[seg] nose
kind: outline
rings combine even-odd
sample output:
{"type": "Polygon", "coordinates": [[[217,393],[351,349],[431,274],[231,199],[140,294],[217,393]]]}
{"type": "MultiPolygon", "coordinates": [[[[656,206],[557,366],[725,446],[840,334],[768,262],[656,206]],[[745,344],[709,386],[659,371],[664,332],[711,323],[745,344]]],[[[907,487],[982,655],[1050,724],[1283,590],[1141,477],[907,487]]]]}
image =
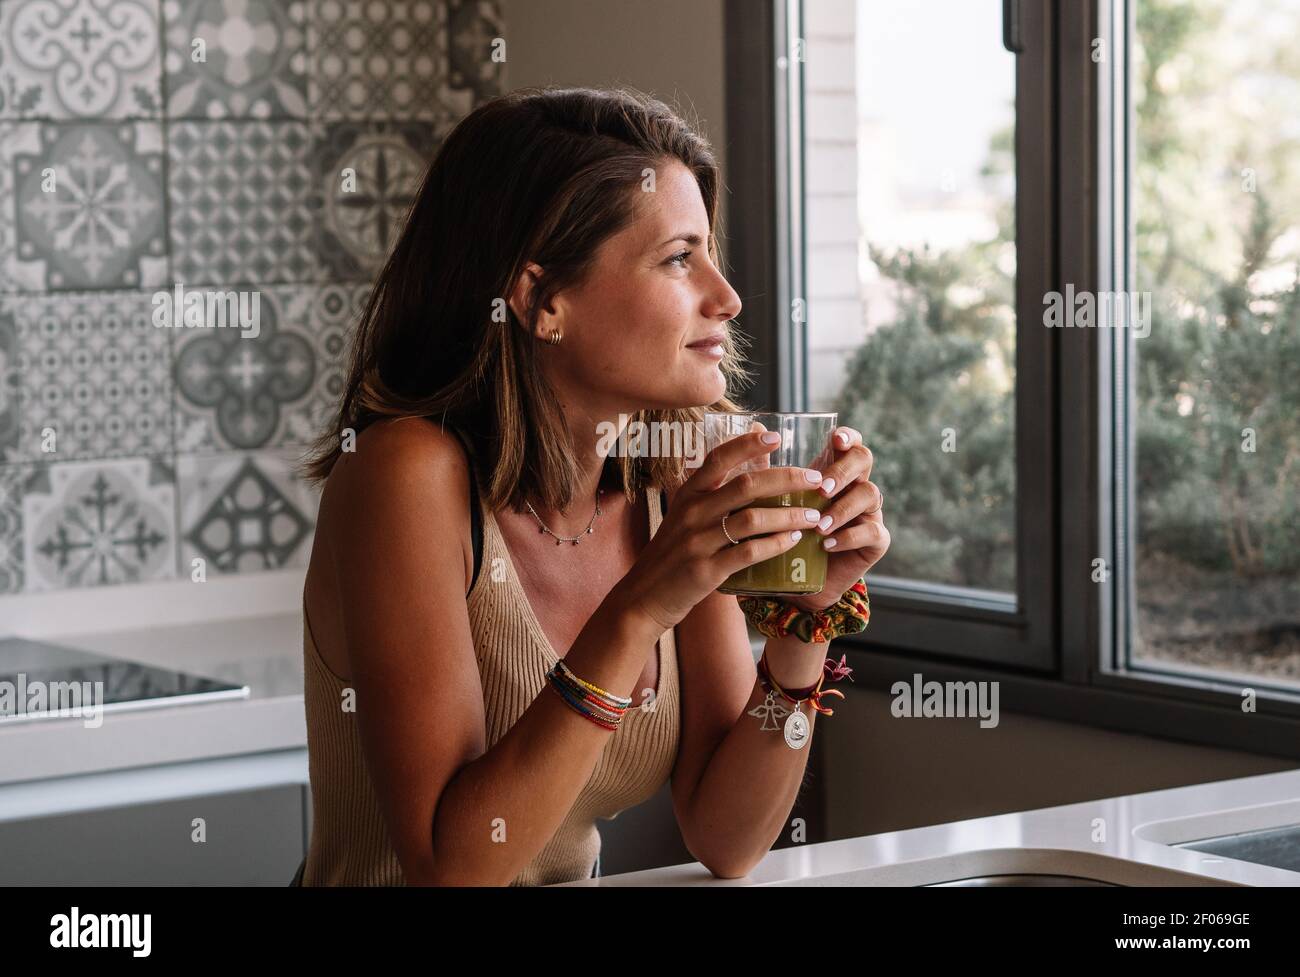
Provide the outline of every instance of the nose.
{"type": "Polygon", "coordinates": [[[742,307],[740,298],[720,270],[714,267],[714,273],[717,280],[715,287],[711,293],[712,311],[713,316],[728,320],[734,318],[740,314],[742,307]]]}

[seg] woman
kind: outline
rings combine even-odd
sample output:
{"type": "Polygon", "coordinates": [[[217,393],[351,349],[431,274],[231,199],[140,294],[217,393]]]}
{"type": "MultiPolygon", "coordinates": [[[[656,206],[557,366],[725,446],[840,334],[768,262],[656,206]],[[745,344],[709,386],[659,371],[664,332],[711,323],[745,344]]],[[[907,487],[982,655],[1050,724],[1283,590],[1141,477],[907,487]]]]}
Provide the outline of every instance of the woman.
{"type": "MultiPolygon", "coordinates": [[[[738,601],[715,590],[735,570],[787,550],[798,531],[820,531],[834,547],[826,589],[798,604],[809,612],[828,607],[883,554],[888,545],[868,453],[856,431],[840,428],[832,462],[820,473],[782,466],[727,482],[728,471],[771,450],[756,433],[726,442],[690,472],[682,457],[614,457],[601,435],[623,420],[697,422],[705,409],[736,410],[726,385],[746,376],[729,323],[742,304],[717,268],[714,232],[719,174],[710,147],[662,103],[636,93],[524,89],[484,104],[458,124],[436,156],[360,321],[342,406],[306,470],[325,483],[304,595],[306,692],[314,821],[303,884],[545,884],[592,876],[600,840],[594,822],[647,799],[671,778],[674,810],[687,848],[717,877],[743,877],[773,845],[796,798],[809,750],[793,750],[752,712],[764,699],[738,601]],[[832,497],[820,527],[799,510],[760,508],[724,517],[755,499],[813,486],[832,497]]],[[[801,689],[821,679],[827,644],[769,638],[763,663],[782,688],[801,689]]]]}

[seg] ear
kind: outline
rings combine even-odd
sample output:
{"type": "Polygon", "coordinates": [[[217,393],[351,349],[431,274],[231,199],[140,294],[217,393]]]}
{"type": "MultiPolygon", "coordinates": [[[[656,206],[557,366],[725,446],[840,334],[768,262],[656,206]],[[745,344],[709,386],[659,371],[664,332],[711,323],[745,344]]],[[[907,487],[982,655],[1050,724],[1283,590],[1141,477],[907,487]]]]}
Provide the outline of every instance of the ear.
{"type": "MultiPolygon", "coordinates": [[[[534,262],[528,262],[515,284],[508,301],[517,321],[521,328],[525,328],[525,312],[544,269],[534,262]]],[[[555,328],[562,328],[559,323],[559,311],[557,303],[553,299],[539,310],[538,319],[533,330],[533,335],[540,339],[545,339],[555,328]]]]}

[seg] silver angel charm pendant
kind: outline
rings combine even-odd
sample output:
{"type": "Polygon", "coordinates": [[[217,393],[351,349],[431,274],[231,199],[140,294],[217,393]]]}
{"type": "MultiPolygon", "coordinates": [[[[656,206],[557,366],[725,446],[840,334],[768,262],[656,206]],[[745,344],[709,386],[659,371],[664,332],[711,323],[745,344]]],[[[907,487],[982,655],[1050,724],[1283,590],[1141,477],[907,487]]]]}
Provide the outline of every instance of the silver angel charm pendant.
{"type": "Polygon", "coordinates": [[[810,733],[809,721],[801,710],[802,702],[791,711],[778,698],[778,693],[774,690],[769,690],[766,694],[765,700],[747,713],[762,720],[761,731],[782,731],[788,747],[795,750],[803,748],[808,741],[810,733]],[[784,716],[785,720],[783,725],[777,724],[784,716]]]}
{"type": "Polygon", "coordinates": [[[749,711],[749,715],[754,716],[763,720],[760,729],[764,731],[777,731],[781,729],[776,721],[786,716],[789,711],[782,703],[777,700],[777,693],[773,690],[769,690],[766,695],[765,701],[749,711]]]}

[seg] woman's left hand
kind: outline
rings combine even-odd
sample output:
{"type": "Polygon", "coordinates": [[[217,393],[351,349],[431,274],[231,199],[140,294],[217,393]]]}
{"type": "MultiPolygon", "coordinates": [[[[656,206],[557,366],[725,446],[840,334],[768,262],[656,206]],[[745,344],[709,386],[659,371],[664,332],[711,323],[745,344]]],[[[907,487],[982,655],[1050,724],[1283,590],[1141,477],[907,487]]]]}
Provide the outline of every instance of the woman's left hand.
{"type": "Polygon", "coordinates": [[[875,484],[867,480],[873,464],[873,454],[863,443],[861,434],[853,428],[840,425],[832,435],[830,463],[819,468],[824,478],[818,491],[831,500],[823,511],[823,519],[813,531],[823,540],[834,540],[833,547],[828,550],[828,563],[825,586],[818,593],[789,599],[790,603],[804,610],[816,612],[835,604],[847,589],[885,555],[890,543],[890,535],[884,524],[882,512],[883,495],[875,484]],[[829,515],[831,521],[825,530],[820,529],[829,515]]]}

